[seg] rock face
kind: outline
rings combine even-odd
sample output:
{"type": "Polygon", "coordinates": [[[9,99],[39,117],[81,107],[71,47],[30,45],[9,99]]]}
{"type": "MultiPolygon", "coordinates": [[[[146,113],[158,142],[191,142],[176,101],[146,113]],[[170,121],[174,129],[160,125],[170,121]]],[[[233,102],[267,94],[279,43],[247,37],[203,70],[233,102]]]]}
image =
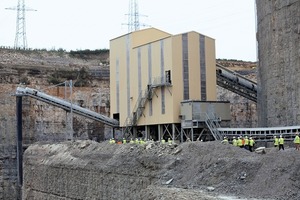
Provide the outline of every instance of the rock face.
{"type": "Polygon", "coordinates": [[[62,199],[66,200],[77,199],[141,199],[145,200],[162,199],[170,200],[175,199],[207,200],[214,199],[267,199],[296,200],[300,198],[299,188],[300,180],[299,166],[300,160],[299,152],[292,148],[288,148],[284,151],[278,152],[277,148],[266,149],[266,154],[258,154],[227,144],[222,145],[219,141],[207,142],[186,142],[175,147],[171,145],[164,145],[156,143],[150,148],[146,148],[147,144],[108,144],[108,142],[97,143],[93,141],[77,141],[55,144],[34,144],[27,149],[24,156],[24,175],[23,200],[44,199],[51,200],[62,199]]]}
{"type": "MultiPolygon", "coordinates": [[[[68,100],[72,99],[73,103],[105,115],[109,117],[109,69],[107,63],[108,51],[104,52],[106,56],[99,54],[90,56],[60,52],[34,51],[18,51],[7,49],[0,49],[0,146],[0,200],[13,200],[18,199],[16,149],[16,98],[12,96],[15,92],[17,87],[24,84],[29,87],[44,91],[47,94],[68,100]],[[63,84],[57,87],[55,85],[64,81],[72,79],[75,84],[71,97],[70,93],[70,87],[63,84]]],[[[61,109],[27,97],[23,97],[23,109],[22,113],[23,121],[23,144],[25,148],[36,141],[52,143],[52,142],[65,141],[70,137],[71,132],[70,123],[71,115],[61,109]]],[[[110,137],[112,129],[98,122],[96,122],[73,114],[73,124],[74,138],[83,139],[90,139],[98,141],[102,140],[106,137],[110,137]]]]}
{"type": "Polygon", "coordinates": [[[300,121],[300,72],[299,68],[300,64],[300,0],[271,0],[265,1],[257,0],[257,31],[259,65],[258,69],[258,82],[259,86],[258,95],[259,126],[284,126],[299,125],[300,121]]]}

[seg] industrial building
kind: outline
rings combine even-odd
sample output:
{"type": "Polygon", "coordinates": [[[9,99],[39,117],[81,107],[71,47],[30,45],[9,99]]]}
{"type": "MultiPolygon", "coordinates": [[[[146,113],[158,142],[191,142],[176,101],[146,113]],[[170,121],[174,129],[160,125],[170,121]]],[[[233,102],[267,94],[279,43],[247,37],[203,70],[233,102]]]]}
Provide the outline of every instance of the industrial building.
{"type": "Polygon", "coordinates": [[[211,120],[220,119],[217,114],[227,112],[221,120],[230,120],[229,102],[216,102],[216,72],[215,49],[215,40],[211,38],[193,31],[176,35],[172,35],[163,31],[153,28],[149,28],[143,30],[135,31],[119,37],[115,38],[110,41],[110,101],[111,117],[119,121],[123,132],[128,137],[145,137],[149,139],[160,140],[161,138],[178,140],[188,137],[193,140],[193,136],[194,128],[204,129],[208,125],[207,120],[211,120]],[[182,113],[182,108],[186,104],[192,105],[191,102],[199,104],[193,108],[197,108],[198,118],[185,121],[185,117],[182,113]],[[196,126],[193,125],[192,120],[197,121],[196,126]],[[223,108],[219,109],[219,104],[222,104],[223,108]],[[207,106],[200,106],[203,102],[207,106]],[[200,117],[200,113],[206,114],[200,117]],[[184,128],[181,123],[185,124],[184,128]]]}

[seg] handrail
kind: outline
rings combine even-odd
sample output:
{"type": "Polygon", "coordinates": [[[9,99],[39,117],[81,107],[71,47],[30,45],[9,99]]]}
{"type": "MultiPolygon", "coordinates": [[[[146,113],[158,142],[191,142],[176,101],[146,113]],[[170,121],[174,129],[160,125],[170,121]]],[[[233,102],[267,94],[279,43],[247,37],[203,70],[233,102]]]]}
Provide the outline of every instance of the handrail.
{"type": "Polygon", "coordinates": [[[147,99],[151,99],[153,94],[153,89],[157,88],[155,87],[166,86],[171,86],[171,83],[167,82],[166,83],[165,77],[154,77],[152,83],[147,85],[147,89],[140,91],[139,95],[134,107],[133,106],[133,110],[130,114],[126,119],[124,123],[124,127],[126,127],[124,133],[128,132],[129,128],[136,125],[139,119],[143,112],[147,99]]]}
{"type": "Polygon", "coordinates": [[[216,141],[217,140],[222,140],[222,132],[221,132],[217,129],[220,128],[219,121],[218,123],[219,119],[211,112],[210,113],[202,112],[201,112],[200,115],[201,118],[202,116],[205,120],[205,122],[212,134],[216,141]]]}

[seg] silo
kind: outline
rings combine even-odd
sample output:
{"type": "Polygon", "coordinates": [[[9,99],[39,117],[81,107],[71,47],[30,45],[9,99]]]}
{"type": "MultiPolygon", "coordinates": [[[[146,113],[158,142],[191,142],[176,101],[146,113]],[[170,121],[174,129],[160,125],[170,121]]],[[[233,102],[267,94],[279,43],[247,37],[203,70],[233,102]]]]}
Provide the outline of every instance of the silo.
{"type": "Polygon", "coordinates": [[[256,0],[257,14],[257,30],[258,52],[258,111],[258,117],[259,125],[268,127],[275,126],[287,126],[300,125],[300,0],[256,0]]]}

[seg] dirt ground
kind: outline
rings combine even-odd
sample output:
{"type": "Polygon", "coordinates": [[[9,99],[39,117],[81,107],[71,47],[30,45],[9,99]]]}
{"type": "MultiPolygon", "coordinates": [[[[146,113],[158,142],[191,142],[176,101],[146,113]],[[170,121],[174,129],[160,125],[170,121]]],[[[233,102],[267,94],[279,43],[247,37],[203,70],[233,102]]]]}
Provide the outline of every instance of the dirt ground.
{"type": "MultiPolygon", "coordinates": [[[[258,154],[227,144],[222,144],[218,141],[210,142],[189,142],[183,143],[177,146],[157,143],[149,143],[144,145],[128,144],[108,144],[108,142],[99,143],[91,141],[77,141],[60,144],[46,145],[39,144],[29,147],[25,154],[25,171],[26,169],[26,164],[33,163],[40,165],[47,162],[49,164],[63,166],[64,164],[58,154],[63,155],[66,151],[80,163],[90,163],[89,160],[93,160],[92,164],[99,167],[106,165],[105,169],[110,171],[106,173],[127,174],[134,172],[137,176],[144,177],[148,177],[151,183],[145,188],[140,191],[139,198],[149,200],[160,200],[183,199],[193,200],[200,199],[208,200],[215,199],[274,199],[287,200],[300,199],[300,152],[292,148],[287,148],[283,151],[273,148],[267,148],[265,154],[258,154]],[[48,153],[47,149],[53,149],[48,153]],[[42,162],[39,157],[43,156],[42,162]]],[[[68,165],[73,164],[68,161],[68,165]]]]}

